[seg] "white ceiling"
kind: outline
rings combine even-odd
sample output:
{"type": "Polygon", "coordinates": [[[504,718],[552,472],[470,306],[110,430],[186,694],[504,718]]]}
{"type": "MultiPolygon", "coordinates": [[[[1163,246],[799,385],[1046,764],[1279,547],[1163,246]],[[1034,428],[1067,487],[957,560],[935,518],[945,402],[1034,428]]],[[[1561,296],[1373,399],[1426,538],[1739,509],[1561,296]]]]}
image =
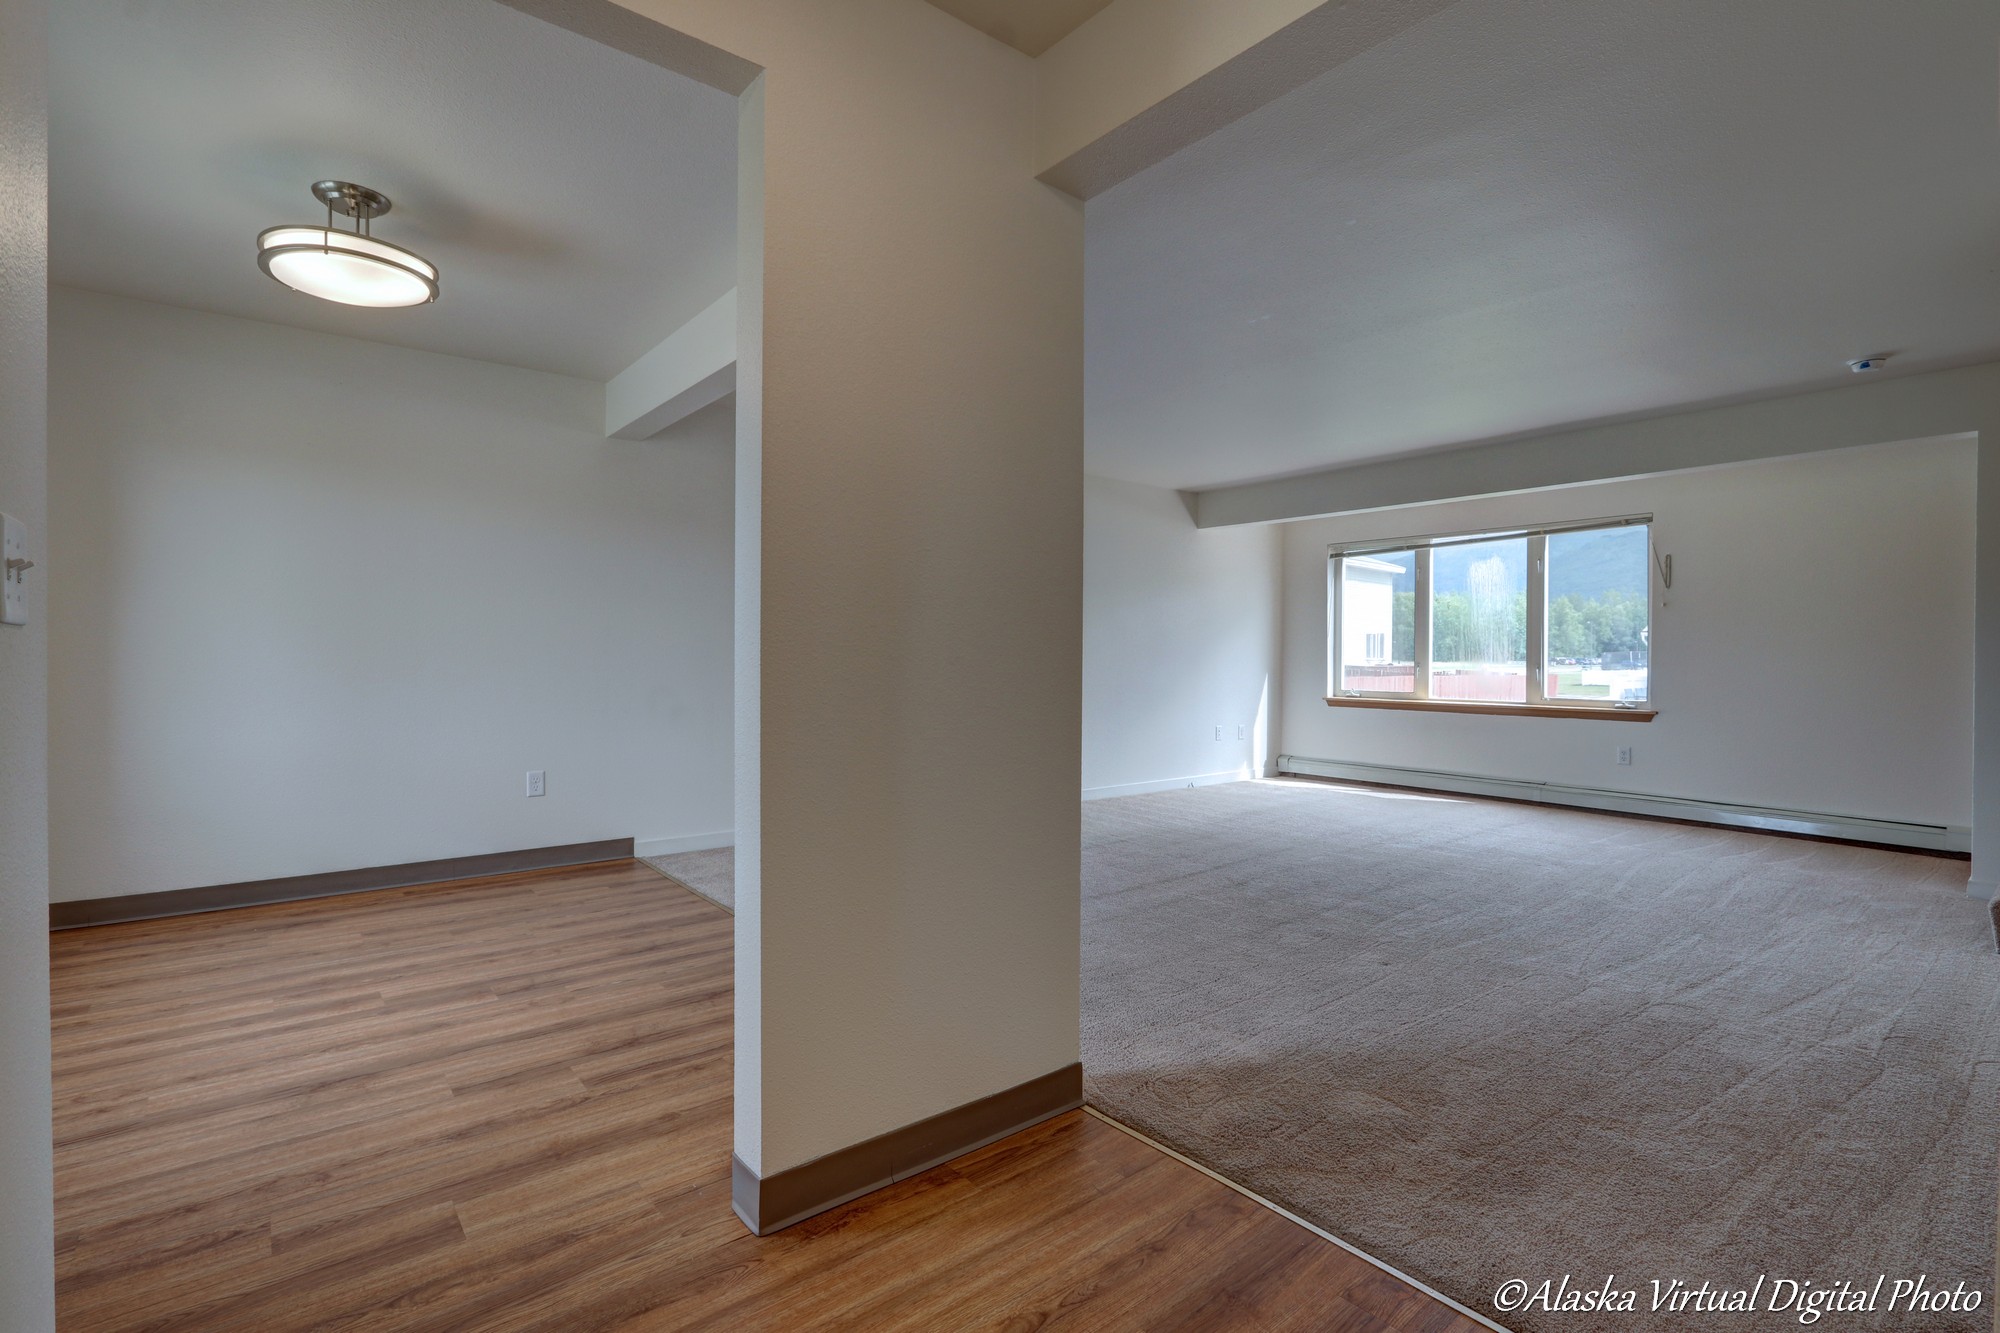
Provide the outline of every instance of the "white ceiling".
{"type": "Polygon", "coordinates": [[[1030,56],[1038,56],[1108,5],[1112,0],[928,0],[932,5],[1030,56]]]}
{"type": "Polygon", "coordinates": [[[65,0],[51,7],[51,265],[55,282],[603,381],[734,286],[736,113],[734,98],[486,0],[65,0]],[[330,176],[383,190],[395,203],[375,234],[415,250],[441,267],[443,296],[434,306],[388,311],[342,308],[289,291],[256,268],[254,236],[273,223],[325,220],[307,187],[330,176]]]}
{"type": "Polygon", "coordinates": [[[1593,419],[1844,381],[1846,359],[1889,350],[1895,373],[2000,357],[2000,130],[1995,123],[2000,7],[1987,0],[1695,0],[1674,4],[1607,4],[1597,0],[1466,0],[1090,202],[1087,214],[1087,460],[1091,471],[1183,489],[1275,476],[1593,419]]]}

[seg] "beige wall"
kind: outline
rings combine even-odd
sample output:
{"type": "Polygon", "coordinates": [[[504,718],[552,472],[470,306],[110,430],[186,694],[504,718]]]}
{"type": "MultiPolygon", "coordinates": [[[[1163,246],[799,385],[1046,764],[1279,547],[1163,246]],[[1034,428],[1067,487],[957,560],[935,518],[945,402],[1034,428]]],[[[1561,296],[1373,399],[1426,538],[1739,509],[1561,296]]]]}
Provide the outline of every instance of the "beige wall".
{"type": "Polygon", "coordinates": [[[12,1333],[44,1333],[53,1327],[53,1247],[47,927],[46,746],[47,740],[45,546],[46,147],[44,10],[39,0],[0,0],[0,261],[0,508],[29,525],[29,555],[45,566],[29,574],[29,626],[0,628],[0,1322],[12,1333]]]}
{"type": "Polygon", "coordinates": [[[1974,574],[1978,445],[1970,439],[1949,440],[1841,451],[1557,490],[1286,524],[1285,532],[1285,705],[1280,752],[1307,758],[1432,770],[1964,828],[1973,821],[1974,574]],[[1656,552],[1674,557],[1674,587],[1654,590],[1652,700],[1660,716],[1647,725],[1330,708],[1326,704],[1326,564],[1329,543],[1592,519],[1650,513],[1656,552]],[[1630,746],[1634,763],[1617,765],[1617,749],[1630,746]]]}
{"type": "Polygon", "coordinates": [[[1082,392],[1082,212],[1076,201],[1034,181],[1035,64],[918,0],[634,0],[632,8],[767,69],[745,108],[762,120],[762,208],[745,205],[745,229],[763,228],[763,272],[746,272],[742,383],[762,383],[762,415],[739,426],[739,493],[761,496],[754,551],[739,550],[739,637],[739,659],[757,662],[755,737],[739,748],[738,846],[759,830],[739,880],[738,1153],[766,1175],[1063,1067],[1078,1058],[1078,829],[1082,392]]]}

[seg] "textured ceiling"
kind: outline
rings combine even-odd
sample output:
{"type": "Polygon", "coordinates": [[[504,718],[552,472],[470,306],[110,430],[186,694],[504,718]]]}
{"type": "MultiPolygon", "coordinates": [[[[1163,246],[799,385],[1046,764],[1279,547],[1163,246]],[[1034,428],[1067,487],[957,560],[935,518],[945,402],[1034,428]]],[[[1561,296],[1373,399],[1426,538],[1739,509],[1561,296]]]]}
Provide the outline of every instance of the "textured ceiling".
{"type": "Polygon", "coordinates": [[[54,281],[175,304],[601,380],[616,373],[735,284],[735,99],[487,0],[66,0],[51,7],[51,268],[54,281]],[[307,187],[324,176],[354,180],[389,193],[396,207],[374,230],[439,264],[444,295],[436,305],[406,310],[354,310],[299,296],[263,275],[254,262],[254,236],[273,223],[324,220],[307,187]]]}
{"type": "Polygon", "coordinates": [[[1028,55],[1037,57],[1108,5],[1111,0],[928,0],[932,5],[1028,55]]]}
{"type": "Polygon", "coordinates": [[[1895,351],[1889,374],[2000,356],[2000,152],[1994,59],[2000,10],[1988,0],[1927,0],[1918,7],[1840,0],[1697,0],[1675,5],[1607,5],[1568,0],[1465,0],[1094,199],[1087,205],[1087,458],[1092,471],[1184,489],[1275,476],[1593,419],[1844,381],[1847,358],[1895,351]]]}

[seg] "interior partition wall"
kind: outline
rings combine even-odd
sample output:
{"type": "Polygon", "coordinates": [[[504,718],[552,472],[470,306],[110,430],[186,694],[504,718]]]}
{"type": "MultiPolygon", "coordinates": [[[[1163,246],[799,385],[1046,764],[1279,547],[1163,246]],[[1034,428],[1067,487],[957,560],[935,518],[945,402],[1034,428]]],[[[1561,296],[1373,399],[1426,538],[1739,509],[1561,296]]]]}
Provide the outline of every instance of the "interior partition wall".
{"type": "Polygon", "coordinates": [[[1082,205],[1034,179],[1035,63],[918,0],[855,7],[805,0],[510,0],[522,9],[739,95],[742,111],[736,495],[736,1147],[739,1208],[759,1230],[913,1166],[897,1134],[971,1140],[1079,1100],[1078,890],[1082,524],[1082,205]]]}

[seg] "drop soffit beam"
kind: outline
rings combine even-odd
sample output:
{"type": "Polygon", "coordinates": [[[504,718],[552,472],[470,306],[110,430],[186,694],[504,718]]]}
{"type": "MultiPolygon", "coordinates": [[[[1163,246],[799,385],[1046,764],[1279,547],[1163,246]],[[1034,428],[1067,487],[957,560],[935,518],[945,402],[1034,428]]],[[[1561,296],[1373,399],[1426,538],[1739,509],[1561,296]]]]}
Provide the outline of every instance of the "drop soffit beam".
{"type": "Polygon", "coordinates": [[[1456,0],[1228,0],[1115,0],[1039,57],[1037,179],[1084,200],[1093,198],[1317,78],[1451,8],[1456,0]]]}

